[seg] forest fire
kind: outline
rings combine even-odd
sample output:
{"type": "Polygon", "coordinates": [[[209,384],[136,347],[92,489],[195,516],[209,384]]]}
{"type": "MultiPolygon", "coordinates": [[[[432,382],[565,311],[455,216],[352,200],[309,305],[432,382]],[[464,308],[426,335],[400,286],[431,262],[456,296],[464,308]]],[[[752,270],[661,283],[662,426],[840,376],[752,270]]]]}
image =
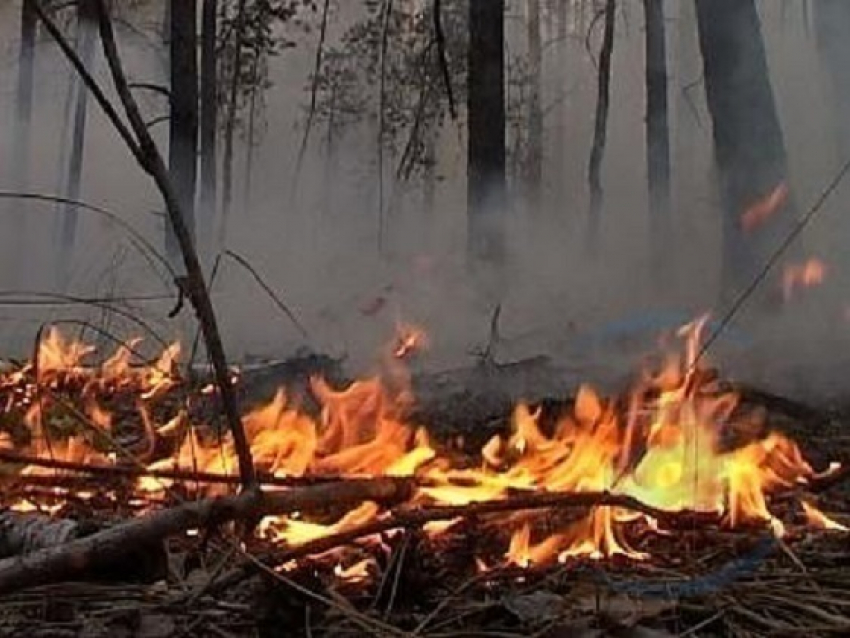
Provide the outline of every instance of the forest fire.
{"type": "Polygon", "coordinates": [[[822,284],[826,278],[827,270],[826,264],[821,260],[817,258],[810,258],[802,262],[789,264],[785,268],[783,272],[782,286],[783,298],[786,302],[793,298],[799,290],[814,287],[822,284]]]}
{"type": "MultiPolygon", "coordinates": [[[[413,402],[409,375],[402,361],[424,340],[423,332],[408,327],[387,351],[382,374],[336,390],[319,377],[309,384],[320,409],[314,414],[292,402],[282,388],[270,402],[244,415],[243,422],[257,469],[267,478],[412,476],[418,484],[406,508],[462,507],[532,494],[602,494],[633,499],[661,513],[710,516],[725,527],[764,527],[781,536],[784,523],[770,511],[770,496],[803,487],[817,476],[794,442],[740,409],[738,396],[727,389],[696,360],[705,318],[682,328],[683,353],[669,355],[657,371],[645,371],[627,396],[607,401],[586,385],[579,389],[572,410],[545,424],[540,409],[521,404],[514,409],[509,436],[494,435],[478,453],[464,455],[433,442],[426,428],[405,419],[413,402]]],[[[161,477],[171,471],[186,475],[234,475],[237,461],[232,439],[194,423],[185,403],[158,422],[158,402],[182,384],[175,367],[180,348],[171,346],[149,365],[130,365],[137,342],[123,345],[99,366],[83,364],[94,349],[65,339],[53,329],[41,343],[37,360],[0,378],[5,403],[3,447],[22,456],[109,467],[126,461],[111,433],[119,417],[105,406],[120,393],[130,397],[147,440],[136,462],[145,464],[136,481],[133,499],[166,498],[178,479],[161,477]]],[[[500,523],[513,530],[504,550],[503,563],[519,566],[539,565],[577,557],[647,559],[650,555],[628,542],[630,528],[665,534],[661,521],[623,506],[592,506],[582,515],[541,534],[538,515],[504,513],[500,523]]],[[[257,529],[261,538],[291,548],[383,519],[392,514],[373,502],[365,502],[330,522],[306,520],[297,515],[265,517],[257,529]]],[[[799,502],[809,526],[832,530],[846,529],[805,501],[799,502]]],[[[5,504],[20,510],[56,510],[49,498],[30,497],[5,504]]],[[[74,475],[73,469],[49,469],[35,464],[21,468],[20,475],[74,475]]],[[[450,533],[456,519],[431,522],[423,528],[432,539],[450,533]]],[[[363,565],[337,566],[337,574],[353,580],[364,578],[363,565]]],[[[225,483],[199,488],[208,496],[235,490],[225,483]]],[[[56,490],[58,500],[70,495],[56,490]]]]}

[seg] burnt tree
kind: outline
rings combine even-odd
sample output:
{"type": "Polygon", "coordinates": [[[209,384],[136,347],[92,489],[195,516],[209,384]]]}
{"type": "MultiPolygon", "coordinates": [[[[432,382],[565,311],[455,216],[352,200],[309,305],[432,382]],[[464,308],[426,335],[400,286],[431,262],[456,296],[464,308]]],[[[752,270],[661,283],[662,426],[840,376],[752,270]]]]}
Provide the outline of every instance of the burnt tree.
{"type": "Polygon", "coordinates": [[[660,284],[666,280],[670,269],[665,268],[665,257],[670,239],[670,151],[666,38],[663,0],[644,0],[645,32],[646,132],[646,144],[651,240],[650,247],[653,281],[660,284]]]}
{"type": "MultiPolygon", "coordinates": [[[[81,192],[87,122],[88,116],[88,89],[75,77],[70,88],[73,94],[73,119],[70,149],[65,186],[65,196],[72,201],[79,201],[81,192]]],[[[93,69],[96,43],[97,23],[97,8],[94,0],[77,0],[77,41],[76,45],[80,58],[87,68],[93,69]]],[[[72,204],[67,204],[64,209],[61,219],[61,232],[59,238],[59,260],[57,264],[57,278],[60,289],[66,289],[71,271],[70,265],[76,240],[78,221],[78,209],[72,204]]]]}
{"type": "MultiPolygon", "coordinates": [[[[194,240],[194,215],[197,174],[198,132],[198,97],[197,30],[197,0],[170,0],[170,88],[169,149],[169,172],[179,201],[185,224],[194,240]]],[[[173,264],[178,264],[180,252],[171,224],[166,224],[166,247],[169,258],[173,264]]]]}
{"type": "Polygon", "coordinates": [[[721,284],[723,297],[727,299],[742,290],[763,267],[769,253],[793,217],[792,200],[788,197],[786,151],[769,75],[760,22],[754,0],[696,0],[699,42],[703,60],[705,88],[713,126],[714,155],[724,209],[721,284]]]}
{"type": "Polygon", "coordinates": [[[504,44],[504,0],[469,0],[469,29],[467,95],[468,123],[467,161],[468,179],[468,252],[473,263],[499,264],[504,255],[504,228],[506,185],[506,130],[504,44]]]}
{"type": "Polygon", "coordinates": [[[201,69],[200,86],[200,192],[197,230],[199,249],[202,255],[209,249],[215,219],[217,195],[217,119],[218,109],[217,60],[216,52],[218,19],[218,0],[203,0],[202,15],[201,69]]]}
{"type": "Polygon", "coordinates": [[[815,7],[815,28],[820,58],[828,79],[830,101],[840,144],[840,151],[843,156],[850,154],[850,78],[847,71],[850,66],[850,39],[847,32],[850,27],[850,3],[845,0],[817,0],[815,7]]]}

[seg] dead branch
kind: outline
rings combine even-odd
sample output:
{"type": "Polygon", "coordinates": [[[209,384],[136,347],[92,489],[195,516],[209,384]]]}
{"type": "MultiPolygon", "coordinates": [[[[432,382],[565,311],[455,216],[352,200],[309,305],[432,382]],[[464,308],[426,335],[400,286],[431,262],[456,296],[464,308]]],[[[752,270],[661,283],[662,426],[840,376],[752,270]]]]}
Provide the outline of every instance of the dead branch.
{"type": "Polygon", "coordinates": [[[59,519],[39,513],[29,512],[24,513],[8,510],[0,513],[0,557],[16,556],[21,554],[30,553],[68,542],[79,537],[81,528],[77,522],[69,519],[59,519]]]}
{"type": "Polygon", "coordinates": [[[195,501],[125,522],[97,533],[26,555],[0,560],[0,595],[29,587],[78,578],[121,560],[137,547],[158,542],[191,529],[207,528],[229,522],[251,520],[265,516],[286,514],[294,511],[307,512],[324,509],[330,506],[353,507],[365,501],[396,502],[408,498],[412,490],[411,482],[405,479],[382,478],[370,480],[355,480],[270,493],[250,490],[238,495],[195,501]]]}

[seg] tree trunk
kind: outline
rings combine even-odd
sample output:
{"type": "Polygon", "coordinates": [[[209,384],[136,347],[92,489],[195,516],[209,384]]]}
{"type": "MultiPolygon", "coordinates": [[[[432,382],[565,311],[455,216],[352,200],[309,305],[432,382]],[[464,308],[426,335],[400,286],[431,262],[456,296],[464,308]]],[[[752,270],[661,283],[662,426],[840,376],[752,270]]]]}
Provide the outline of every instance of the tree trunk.
{"type": "MultiPolygon", "coordinates": [[[[80,199],[84,158],[87,118],[88,114],[88,91],[76,77],[72,89],[75,96],[71,145],[65,195],[72,202],[80,199]]],[[[71,265],[76,239],[78,220],[78,209],[72,205],[66,205],[62,213],[61,222],[61,234],[59,238],[59,260],[57,266],[57,280],[60,290],[66,290],[71,272],[71,265]]],[[[96,6],[93,0],[77,0],[77,48],[81,59],[87,68],[93,73],[97,29],[96,20],[96,6]]]]}
{"type": "Polygon", "coordinates": [[[786,151],[770,81],[758,14],[753,0],[696,0],[698,31],[703,61],[707,101],[713,124],[714,153],[725,211],[723,217],[723,259],[721,275],[722,296],[728,300],[750,282],[763,266],[768,254],[793,217],[792,202],[787,196],[786,151]]]}
{"type": "Polygon", "coordinates": [[[217,247],[222,250],[226,242],[227,228],[232,200],[233,184],[234,143],[238,105],[238,96],[240,85],[240,77],[242,62],[242,50],[245,31],[245,22],[246,0],[239,0],[234,19],[234,32],[230,65],[230,73],[227,103],[227,114],[225,123],[222,178],[222,196],[221,217],[218,230],[217,247]]]}
{"type": "Polygon", "coordinates": [[[469,0],[468,95],[468,146],[467,150],[468,172],[468,252],[472,263],[498,265],[504,257],[504,235],[506,184],[506,137],[504,43],[504,0],[469,0]]]}
{"type": "Polygon", "coordinates": [[[644,0],[645,20],[647,114],[646,119],[648,185],[651,241],[650,246],[653,281],[659,286],[667,282],[667,275],[672,269],[665,268],[667,251],[671,240],[670,225],[670,152],[668,106],[668,84],[663,0],[644,0]]]}
{"type": "Polygon", "coordinates": [[[606,0],[603,37],[598,67],[597,90],[597,99],[593,142],[589,162],[588,177],[590,196],[588,236],[587,247],[594,252],[598,244],[600,221],[603,199],[601,171],[607,138],[607,124],[610,101],[610,86],[616,16],[616,0],[606,0]]]}
{"type": "Polygon", "coordinates": [[[212,234],[216,217],[217,191],[217,118],[218,100],[216,47],[217,43],[218,11],[218,0],[203,0],[202,17],[201,72],[200,84],[201,96],[200,115],[201,119],[200,130],[201,157],[200,162],[200,194],[197,224],[198,247],[201,255],[209,257],[212,234]]]}
{"type": "Polygon", "coordinates": [[[542,50],[541,37],[540,0],[527,0],[527,30],[529,61],[531,81],[528,98],[528,128],[526,173],[527,205],[533,216],[539,216],[542,202],[543,132],[543,117],[541,101],[542,50]]]}
{"type": "MultiPolygon", "coordinates": [[[[24,0],[21,11],[20,37],[15,112],[15,121],[10,162],[12,167],[11,176],[11,187],[24,192],[28,187],[31,143],[31,132],[37,24],[37,16],[34,10],[35,0],[24,0]]],[[[13,286],[20,284],[21,260],[27,235],[27,221],[23,204],[16,202],[11,206],[9,226],[12,230],[5,244],[3,264],[4,272],[0,276],[8,279],[8,284],[13,286]]]]}
{"type": "Polygon", "coordinates": [[[850,4],[845,0],[818,0],[815,6],[815,28],[821,64],[825,69],[829,84],[829,95],[839,142],[839,150],[842,157],[846,157],[850,152],[850,77],[846,74],[850,64],[850,38],[848,38],[848,27],[850,27],[850,4]]]}
{"type": "MultiPolygon", "coordinates": [[[[184,217],[185,224],[194,239],[194,215],[197,174],[198,132],[198,80],[197,57],[197,0],[170,0],[170,42],[171,80],[169,146],[169,170],[184,217]]],[[[180,252],[171,225],[166,224],[166,252],[174,265],[180,264],[180,252]]]]}

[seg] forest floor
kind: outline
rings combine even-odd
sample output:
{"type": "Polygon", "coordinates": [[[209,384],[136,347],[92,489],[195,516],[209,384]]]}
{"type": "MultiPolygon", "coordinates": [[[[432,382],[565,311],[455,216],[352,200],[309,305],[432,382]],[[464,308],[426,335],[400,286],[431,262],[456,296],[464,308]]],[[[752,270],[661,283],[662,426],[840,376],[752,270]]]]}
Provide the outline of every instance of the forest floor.
{"type": "MultiPolygon", "coordinates": [[[[29,589],[0,598],[0,636],[116,638],[123,637],[164,638],[168,636],[428,636],[434,638],[471,636],[564,638],[693,636],[848,635],[850,624],[850,540],[845,534],[793,528],[781,541],[756,529],[730,530],[693,520],[670,534],[630,539],[652,557],[647,560],[572,560],[556,566],[525,569],[506,567],[481,570],[476,558],[495,565],[505,545],[498,526],[479,525],[473,517],[436,542],[413,530],[384,539],[376,574],[346,582],[334,576],[335,565],[321,558],[300,561],[296,569],[272,571],[250,565],[216,535],[206,538],[201,552],[177,544],[167,550],[168,574],[151,582],[66,583],[29,589]]],[[[413,384],[420,399],[416,422],[434,424],[432,434],[447,437],[462,433],[475,445],[506,429],[515,396],[528,396],[531,387],[553,410],[571,401],[553,388],[561,382],[545,361],[537,360],[491,370],[471,369],[420,378],[413,384]]],[[[818,408],[747,388],[742,393],[744,401],[767,410],[772,426],[795,439],[814,467],[823,469],[829,461],[850,459],[850,405],[818,408]]],[[[249,399],[261,400],[279,383],[298,384],[318,369],[332,377],[339,372],[328,359],[262,370],[245,378],[249,399]]],[[[850,484],[838,483],[818,496],[817,506],[828,513],[850,514],[850,484]]]]}

